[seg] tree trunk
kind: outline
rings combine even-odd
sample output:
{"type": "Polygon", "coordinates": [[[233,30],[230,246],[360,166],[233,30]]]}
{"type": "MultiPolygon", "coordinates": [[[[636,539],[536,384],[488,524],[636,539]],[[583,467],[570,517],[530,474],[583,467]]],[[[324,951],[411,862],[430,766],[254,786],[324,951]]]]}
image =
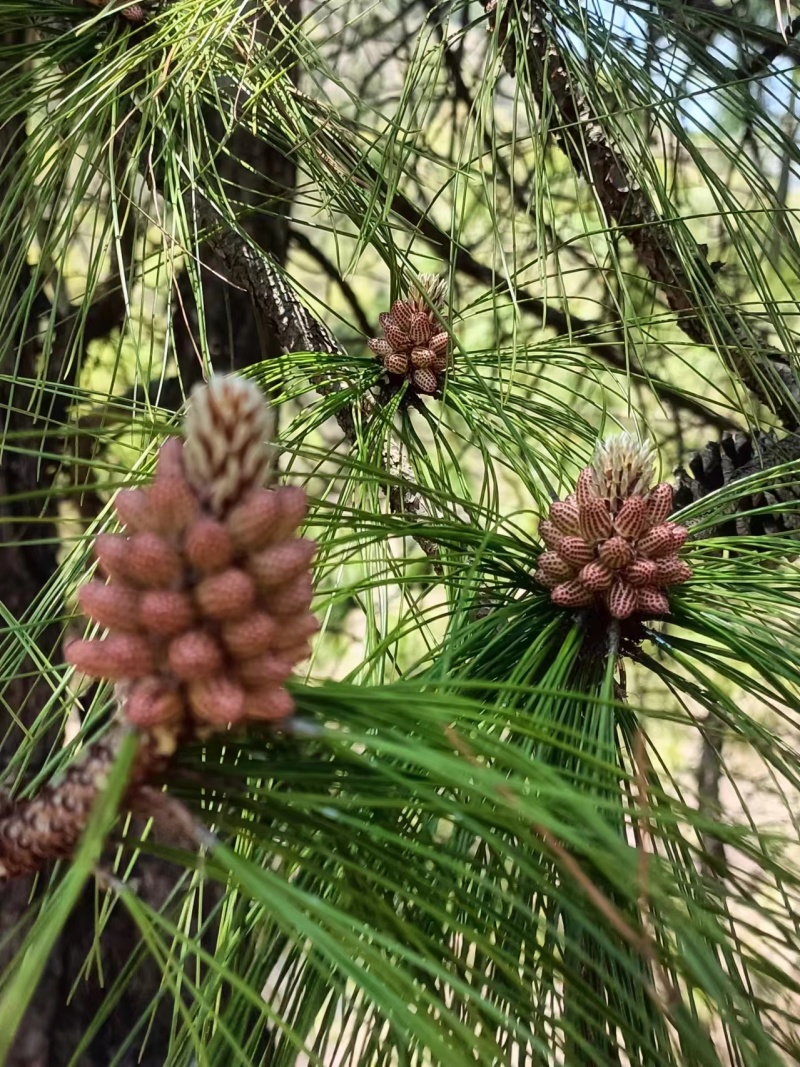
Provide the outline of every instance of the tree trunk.
{"type": "MultiPolygon", "coordinates": [[[[70,1062],[116,979],[142,945],[137,930],[120,905],[115,909],[99,940],[103,966],[79,977],[95,943],[97,906],[95,888],[91,885],[70,919],[69,930],[57,946],[18,1033],[6,1067],[60,1067],[70,1062]]],[[[22,440],[30,455],[3,450],[0,468],[0,602],[20,622],[57,568],[57,500],[53,490],[57,464],[43,465],[37,451],[53,452],[67,411],[50,411],[49,444],[43,446],[41,421],[29,413],[20,387],[0,384],[0,416],[8,442],[22,440]]],[[[218,157],[217,166],[227,190],[239,189],[237,196],[248,216],[240,221],[251,237],[281,264],[285,263],[289,229],[288,215],[295,178],[294,164],[246,131],[238,130],[226,139],[227,155],[218,157]]],[[[207,253],[201,269],[206,339],[214,370],[240,368],[281,353],[279,342],[248,294],[226,282],[221,266],[207,253]]],[[[117,1055],[140,1018],[155,1002],[162,984],[160,968],[146,956],[122,996],[77,1062],[83,1067],[106,1067],[117,1055]]],[[[0,771],[7,766],[25,730],[37,719],[53,691],[48,680],[40,675],[35,659],[26,655],[3,692],[5,706],[16,712],[18,724],[0,707],[0,771]]],[[[188,275],[183,276],[172,324],[180,380],[172,393],[180,403],[180,392],[202,377],[199,314],[188,275]]],[[[0,888],[0,969],[15,957],[36,904],[31,905],[32,879],[20,879],[0,888]]],[[[23,323],[0,351],[0,372],[13,378],[57,381],[61,375],[57,357],[43,368],[33,333],[35,322],[23,323]]],[[[116,1063],[160,1067],[165,1062],[173,1013],[170,995],[165,995],[155,1016],[147,1021],[145,1050],[140,1037],[116,1063]]],[[[180,871],[165,862],[142,856],[135,872],[140,897],[153,908],[162,907],[180,871]]],[[[0,128],[0,197],[15,170],[13,154],[25,152],[25,115],[20,115],[17,123],[0,128]]],[[[3,319],[10,323],[28,295],[27,250],[21,235],[3,234],[3,263],[23,266],[14,307],[0,310],[3,319]]],[[[60,663],[61,625],[54,623],[26,636],[37,643],[41,661],[60,663]]],[[[211,142],[223,140],[224,118],[210,110],[206,118],[211,142]]],[[[42,756],[59,737],[55,729],[42,741],[42,756]]],[[[213,906],[213,894],[204,895],[209,907],[213,906]]]]}
{"type": "MultiPolygon", "coordinates": [[[[225,149],[217,154],[215,165],[220,184],[228,193],[232,202],[239,204],[239,224],[251,239],[281,266],[286,262],[289,239],[289,218],[296,180],[295,163],[240,126],[232,131],[222,115],[207,107],[205,118],[209,144],[225,144],[225,149]]],[[[203,248],[201,274],[205,329],[209,355],[214,371],[237,370],[280,355],[281,347],[274,330],[253,302],[250,294],[228,282],[223,264],[208,248],[203,248]]],[[[179,298],[172,320],[176,359],[184,389],[200,380],[203,374],[200,352],[199,313],[193,292],[191,275],[184,273],[179,286],[179,298]]],[[[285,19],[295,24],[300,13],[298,0],[289,0],[282,7],[285,19]]],[[[254,18],[264,25],[269,18],[255,14],[254,18]]]]}
{"type": "MultiPolygon", "coordinates": [[[[0,465],[0,603],[22,625],[40,592],[56,569],[55,522],[56,503],[51,495],[30,496],[53,485],[54,470],[37,456],[36,441],[42,437],[41,421],[26,413],[25,389],[0,379],[0,418],[5,436],[0,465]],[[14,450],[28,448],[30,453],[14,450]]],[[[26,634],[38,654],[23,651],[11,678],[4,682],[0,710],[0,772],[6,769],[25,732],[37,719],[53,691],[38,666],[40,661],[57,662],[61,628],[53,623],[26,634]]],[[[20,232],[4,230],[0,247],[2,261],[19,272],[9,305],[2,309],[2,319],[17,328],[0,332],[0,374],[24,381],[37,379],[37,349],[30,325],[17,320],[30,279],[20,232]]],[[[7,1067],[46,1064],[56,991],[60,976],[60,960],[54,957],[42,981],[41,994],[28,1013],[7,1067]]],[[[25,935],[33,879],[24,878],[3,887],[0,899],[0,970],[4,970],[17,953],[25,935]]],[[[0,198],[7,194],[10,176],[25,147],[25,114],[19,114],[0,129],[0,159],[8,161],[0,173],[0,198]]],[[[19,43],[11,33],[2,37],[4,47],[19,43]]],[[[43,740],[41,754],[55,737],[52,731],[43,740]]],[[[6,789],[14,784],[6,777],[6,789]]]]}

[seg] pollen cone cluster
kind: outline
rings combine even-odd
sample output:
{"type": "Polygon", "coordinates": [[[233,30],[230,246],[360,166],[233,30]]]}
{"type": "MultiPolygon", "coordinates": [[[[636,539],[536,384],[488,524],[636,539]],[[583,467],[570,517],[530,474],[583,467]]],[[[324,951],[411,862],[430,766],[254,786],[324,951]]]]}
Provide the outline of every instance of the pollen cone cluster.
{"type": "Polygon", "coordinates": [[[412,288],[405,299],[395,301],[390,312],[378,316],[385,337],[369,339],[369,346],[392,379],[407,379],[417,392],[430,395],[437,392],[449,363],[449,335],[441,326],[435,312],[442,308],[444,301],[444,280],[434,275],[421,275],[419,289],[412,288]]]}
{"type": "Polygon", "coordinates": [[[95,549],[101,575],[82,587],[78,597],[85,613],[108,632],[98,639],[72,641],[65,657],[86,675],[117,681],[122,712],[130,723],[145,730],[165,726],[190,732],[204,732],[250,721],[282,722],[293,712],[292,699],[283,686],[296,664],[308,656],[317,624],[309,610],[312,598],[311,562],[316,545],[296,535],[307,509],[303,489],[293,487],[263,488],[270,460],[267,444],[269,412],[256,388],[239,378],[218,378],[194,393],[187,418],[185,444],[173,438],[162,447],[151,487],[121,490],[114,504],[125,531],[97,536],[95,549]]]}
{"type": "Polygon", "coordinates": [[[677,556],[689,533],[686,527],[667,521],[673,506],[673,488],[664,482],[651,487],[654,472],[651,450],[626,434],[598,445],[593,464],[581,470],[574,493],[552,505],[547,519],[540,524],[539,533],[548,549],[540,555],[535,579],[550,589],[553,602],[564,607],[576,608],[593,604],[604,605],[612,617],[623,620],[636,613],[650,616],[668,613],[669,603],[665,590],[690,578],[692,569],[677,556]]]}

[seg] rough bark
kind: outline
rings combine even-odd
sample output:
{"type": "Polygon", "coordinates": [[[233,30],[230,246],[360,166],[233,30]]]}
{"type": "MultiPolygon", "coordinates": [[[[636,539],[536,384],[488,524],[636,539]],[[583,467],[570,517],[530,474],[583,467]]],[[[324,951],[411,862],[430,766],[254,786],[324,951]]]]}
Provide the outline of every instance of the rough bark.
{"type": "MultiPolygon", "coordinates": [[[[241,190],[238,199],[242,214],[240,222],[245,233],[279,265],[285,264],[289,237],[289,213],[295,176],[294,164],[244,129],[238,128],[227,141],[225,153],[218,156],[215,166],[227,188],[241,190]]],[[[281,343],[272,324],[259,308],[248,291],[238,286],[220,256],[207,241],[200,249],[204,325],[209,355],[215,371],[236,370],[281,355],[281,343]]],[[[179,282],[179,297],[173,319],[176,358],[183,387],[187,389],[202,378],[200,314],[194,294],[194,278],[186,271],[179,282]]],[[[219,140],[223,138],[222,121],[219,116],[207,110],[206,123],[210,140],[219,140]]]]}
{"type": "MultiPolygon", "coordinates": [[[[289,242],[290,215],[297,173],[294,161],[240,125],[231,130],[229,119],[208,106],[204,113],[207,143],[220,146],[213,165],[220,185],[237,211],[237,221],[248,238],[281,268],[286,262],[289,242]]],[[[231,275],[225,260],[208,240],[200,248],[203,325],[210,358],[215,371],[237,370],[282,354],[281,340],[270,320],[240,281],[231,275]]],[[[172,322],[176,358],[184,390],[202,378],[200,314],[195,296],[195,280],[185,271],[179,283],[179,296],[172,322]]],[[[260,14],[261,5],[251,4],[255,39],[268,37],[276,11],[260,14]]],[[[300,15],[298,0],[285,0],[280,7],[282,18],[295,25],[300,15]]]]}

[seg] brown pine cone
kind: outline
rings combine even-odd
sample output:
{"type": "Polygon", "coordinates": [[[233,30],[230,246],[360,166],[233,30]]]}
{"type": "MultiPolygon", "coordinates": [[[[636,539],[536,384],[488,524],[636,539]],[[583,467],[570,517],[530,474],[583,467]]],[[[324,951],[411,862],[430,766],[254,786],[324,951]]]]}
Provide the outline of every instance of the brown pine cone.
{"type": "MultiPolygon", "coordinates": [[[[752,436],[741,433],[724,433],[720,441],[710,441],[701,452],[692,454],[688,462],[688,470],[680,468],[675,472],[677,478],[675,501],[676,507],[684,507],[714,491],[755,473],[796,460],[800,457],[800,438],[792,434],[779,440],[771,433],[759,433],[752,436]]],[[[800,512],[796,506],[800,496],[800,487],[796,475],[774,481],[743,496],[729,508],[730,517],[723,520],[708,536],[732,537],[737,535],[753,537],[768,534],[800,539],[800,512]]]]}

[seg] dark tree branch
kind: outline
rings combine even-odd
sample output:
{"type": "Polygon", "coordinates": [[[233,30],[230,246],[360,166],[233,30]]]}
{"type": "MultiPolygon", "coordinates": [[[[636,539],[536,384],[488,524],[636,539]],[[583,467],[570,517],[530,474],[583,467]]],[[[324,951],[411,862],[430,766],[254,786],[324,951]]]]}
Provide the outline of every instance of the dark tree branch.
{"type": "Polygon", "coordinates": [[[795,61],[797,60],[795,39],[800,31],[800,16],[794,18],[786,28],[782,39],[778,39],[766,45],[763,50],[748,66],[737,73],[736,78],[749,79],[757,77],[766,71],[775,60],[788,53],[795,53],[795,61]]]}
{"type": "Polygon", "coordinates": [[[291,229],[290,239],[302,252],[311,258],[338,287],[354,314],[358,325],[365,336],[371,336],[372,327],[352,287],[340,274],[335,265],[325,253],[319,248],[300,230],[296,226],[291,229]]]}
{"type": "MultiPolygon", "coordinates": [[[[719,819],[722,812],[720,792],[720,787],[724,764],[723,749],[725,737],[725,725],[719,717],[709,711],[701,725],[701,752],[696,774],[697,780],[698,812],[710,819],[719,819]]],[[[710,875],[718,878],[726,872],[727,863],[725,845],[716,835],[705,833],[702,837],[702,846],[701,861],[710,875]]]]}

